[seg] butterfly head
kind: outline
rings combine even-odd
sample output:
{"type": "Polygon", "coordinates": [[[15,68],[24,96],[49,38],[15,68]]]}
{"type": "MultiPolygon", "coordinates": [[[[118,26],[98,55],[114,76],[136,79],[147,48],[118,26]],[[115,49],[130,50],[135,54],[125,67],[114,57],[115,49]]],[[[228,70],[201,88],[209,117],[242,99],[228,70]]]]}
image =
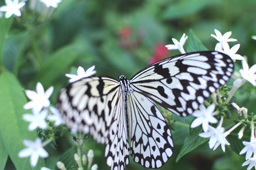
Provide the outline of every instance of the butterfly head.
{"type": "Polygon", "coordinates": [[[126,77],[124,75],[120,75],[119,78],[120,81],[122,81],[126,80],[126,77]]]}

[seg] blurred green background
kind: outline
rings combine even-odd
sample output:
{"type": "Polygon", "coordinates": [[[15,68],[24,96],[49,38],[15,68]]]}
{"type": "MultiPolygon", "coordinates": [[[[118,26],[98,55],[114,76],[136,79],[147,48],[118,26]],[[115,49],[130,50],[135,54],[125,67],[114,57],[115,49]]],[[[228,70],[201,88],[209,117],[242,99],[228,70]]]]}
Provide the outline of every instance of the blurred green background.
{"type": "MultiPolygon", "coordinates": [[[[107,75],[117,79],[120,73],[125,74],[127,78],[131,78],[135,73],[147,66],[149,61],[155,54],[156,46],[160,44],[172,44],[172,38],[180,39],[183,33],[189,34],[189,30],[193,30],[195,34],[209,50],[213,50],[217,41],[210,36],[216,28],[222,33],[232,31],[232,37],[239,40],[233,44],[241,43],[241,47],[238,53],[247,56],[249,65],[256,64],[256,41],[251,39],[251,35],[256,35],[256,24],[255,20],[256,12],[256,0],[151,0],[106,0],[102,1],[96,0],[62,0],[59,6],[55,9],[49,19],[45,19],[40,13],[40,8],[33,11],[28,7],[29,1],[20,18],[14,20],[4,50],[4,65],[17,76],[25,89],[33,89],[38,81],[44,85],[45,89],[51,86],[55,88],[51,101],[55,104],[60,88],[68,84],[68,78],[64,77],[64,73],[74,72],[78,66],[82,66],[86,69],[95,64],[97,73],[107,75]],[[36,58],[41,55],[41,61],[36,58]],[[116,70],[116,72],[107,69],[116,70]]],[[[176,158],[185,139],[188,135],[188,126],[181,126],[174,124],[173,136],[175,147],[174,154],[167,164],[159,169],[166,170],[172,169],[179,170],[235,170],[246,169],[241,166],[244,161],[244,155],[239,156],[228,146],[224,154],[219,148],[215,151],[210,150],[207,142],[175,163],[176,158]]],[[[56,151],[50,145],[46,148],[50,155],[46,162],[47,167],[54,169],[57,160],[65,160],[72,164],[73,154],[76,150],[72,145],[71,137],[68,133],[57,141],[56,151]]],[[[96,144],[94,140],[90,139],[85,142],[85,150],[93,149],[95,153],[94,163],[99,164],[99,170],[110,169],[105,165],[104,152],[104,146],[96,144]]],[[[255,89],[250,92],[250,96],[242,96],[249,90],[245,88],[239,93],[238,104],[247,107],[250,111],[255,111],[255,89]]],[[[140,170],[145,169],[132,161],[125,169],[130,170],[140,170]]],[[[173,119],[183,122],[187,125],[191,122],[192,117],[184,118],[174,117],[173,119]]],[[[179,51],[171,51],[167,57],[179,54],[179,51]]],[[[237,72],[241,66],[239,61],[236,67],[237,72]]],[[[9,159],[7,167],[12,167],[9,159]]],[[[0,6],[5,5],[2,0],[0,6]]],[[[228,140],[232,140],[232,136],[228,140]]]]}

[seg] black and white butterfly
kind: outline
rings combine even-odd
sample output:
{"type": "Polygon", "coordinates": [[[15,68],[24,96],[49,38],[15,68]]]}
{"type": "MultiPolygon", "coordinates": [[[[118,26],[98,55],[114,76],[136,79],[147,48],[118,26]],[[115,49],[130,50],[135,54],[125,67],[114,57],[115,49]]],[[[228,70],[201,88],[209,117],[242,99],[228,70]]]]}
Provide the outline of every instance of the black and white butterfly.
{"type": "Polygon", "coordinates": [[[147,168],[158,168],[164,165],[172,155],[174,146],[170,130],[168,125],[165,119],[155,104],[156,103],[171,112],[183,117],[190,115],[217,89],[228,81],[232,74],[234,69],[234,64],[231,58],[227,55],[219,52],[212,51],[194,52],[171,57],[150,65],[133,76],[130,80],[126,79],[124,75],[119,76],[119,81],[107,76],[93,76],[81,79],[69,85],[62,89],[59,95],[57,106],[67,126],[78,131],[90,134],[99,143],[106,144],[105,151],[106,164],[111,167],[111,170],[124,170],[129,161],[129,153],[132,156],[134,161],[147,168]]]}

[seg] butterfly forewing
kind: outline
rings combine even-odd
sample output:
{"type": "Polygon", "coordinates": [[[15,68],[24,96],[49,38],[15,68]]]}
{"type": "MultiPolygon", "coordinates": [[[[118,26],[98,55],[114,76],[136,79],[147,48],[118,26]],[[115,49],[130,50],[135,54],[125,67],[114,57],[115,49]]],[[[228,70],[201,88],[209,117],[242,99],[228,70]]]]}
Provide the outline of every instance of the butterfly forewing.
{"type": "Polygon", "coordinates": [[[173,152],[173,147],[174,147],[170,130],[168,125],[166,121],[163,116],[158,109],[151,100],[141,94],[134,91],[129,95],[129,99],[127,103],[128,105],[128,113],[131,114],[131,132],[130,136],[131,154],[134,161],[138,163],[147,168],[159,168],[168,161],[171,156],[173,152]]]}
{"type": "Polygon", "coordinates": [[[97,142],[102,143],[107,143],[109,139],[109,129],[114,120],[114,115],[120,107],[120,102],[119,98],[120,94],[119,82],[113,79],[107,77],[99,76],[93,76],[93,77],[82,79],[70,84],[66,87],[61,90],[60,92],[57,106],[60,112],[62,117],[69,128],[74,129],[78,131],[91,134],[97,142]]]}
{"type": "Polygon", "coordinates": [[[232,74],[234,69],[234,64],[230,57],[223,53],[206,51],[208,52],[199,52],[184,54],[166,59],[152,65],[151,65],[138,73],[131,79],[131,85],[135,90],[151,99],[166,109],[180,116],[188,116],[198,109],[199,105],[203,103],[206,98],[217,89],[228,81],[232,74]]]}

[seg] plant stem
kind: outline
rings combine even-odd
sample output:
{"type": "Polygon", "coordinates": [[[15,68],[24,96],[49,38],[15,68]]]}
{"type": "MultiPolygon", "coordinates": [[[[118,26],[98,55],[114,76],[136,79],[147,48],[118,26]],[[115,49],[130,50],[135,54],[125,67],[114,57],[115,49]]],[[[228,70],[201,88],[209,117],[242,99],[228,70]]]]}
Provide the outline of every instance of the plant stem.
{"type": "Polygon", "coordinates": [[[52,142],[53,138],[51,138],[46,141],[42,143],[42,147],[46,146],[47,145],[51,142],[52,142]]]}

